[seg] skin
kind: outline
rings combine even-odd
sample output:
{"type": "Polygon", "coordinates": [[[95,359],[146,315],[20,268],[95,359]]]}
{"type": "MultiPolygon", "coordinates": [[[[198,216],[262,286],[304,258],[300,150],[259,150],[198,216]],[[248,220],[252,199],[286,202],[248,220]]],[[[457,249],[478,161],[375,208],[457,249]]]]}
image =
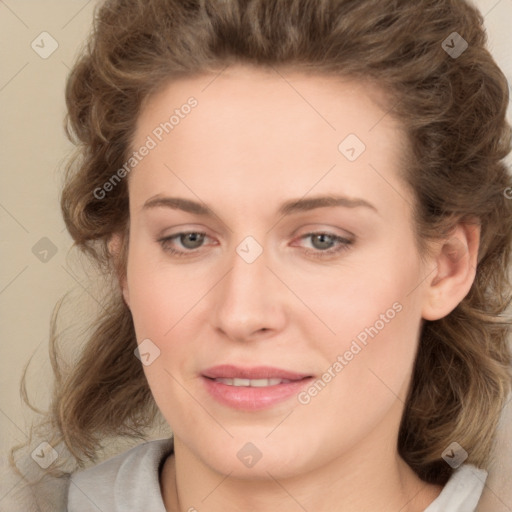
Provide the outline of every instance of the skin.
{"type": "MultiPolygon", "coordinates": [[[[413,195],[399,176],[400,160],[407,140],[398,122],[383,111],[380,92],[362,84],[332,78],[231,66],[218,75],[204,75],[172,82],[147,101],[138,120],[132,148],[139,148],[153,130],[192,95],[199,103],[129,174],[130,228],[127,273],[121,280],[123,295],[132,312],[138,343],[149,337],[161,354],[144,370],[156,402],[174,432],[175,452],[166,459],[161,476],[162,495],[167,511],[270,511],[361,511],[422,511],[437,497],[442,488],[422,482],[397,453],[397,436],[423,319],[435,320],[450,313],[468,292],[474,278],[479,237],[478,227],[459,224],[449,237],[431,244],[432,255],[421,258],[416,245],[412,215],[413,195]],[[350,346],[353,339],[397,302],[403,309],[305,406],[296,397],[262,411],[238,411],[216,402],[203,389],[200,372],[223,362],[245,366],[268,365],[320,377],[350,346]],[[363,199],[374,207],[325,207],[284,216],[276,214],[283,201],[330,194],[363,199]],[[143,208],[147,200],[165,196],[182,197],[206,204],[215,215],[207,217],[163,206],[143,208]],[[352,163],[337,148],[346,135],[355,133],[367,149],[352,163]],[[253,263],[247,263],[235,250],[247,236],[252,236],[264,251],[253,263]],[[263,457],[250,469],[236,455],[248,441],[257,446],[263,457]],[[206,232],[202,246],[177,237],[163,245],[159,240],[182,232],[206,232]],[[324,243],[308,233],[324,231],[353,241],[346,246],[328,238],[324,243]],[[322,251],[343,246],[340,252],[322,258],[322,251]],[[168,248],[196,253],[177,258],[168,248]]],[[[114,255],[122,239],[116,234],[111,245],[114,255]]]]}

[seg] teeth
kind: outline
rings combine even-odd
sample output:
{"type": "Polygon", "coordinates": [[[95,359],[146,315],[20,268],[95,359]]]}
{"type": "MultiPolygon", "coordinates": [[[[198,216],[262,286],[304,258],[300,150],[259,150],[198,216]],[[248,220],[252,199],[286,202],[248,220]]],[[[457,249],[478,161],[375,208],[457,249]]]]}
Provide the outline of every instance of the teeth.
{"type": "Polygon", "coordinates": [[[278,384],[291,382],[290,380],[284,379],[275,378],[267,379],[260,379],[226,378],[218,378],[213,380],[217,382],[232,386],[241,387],[264,387],[276,385],[278,384]]]}

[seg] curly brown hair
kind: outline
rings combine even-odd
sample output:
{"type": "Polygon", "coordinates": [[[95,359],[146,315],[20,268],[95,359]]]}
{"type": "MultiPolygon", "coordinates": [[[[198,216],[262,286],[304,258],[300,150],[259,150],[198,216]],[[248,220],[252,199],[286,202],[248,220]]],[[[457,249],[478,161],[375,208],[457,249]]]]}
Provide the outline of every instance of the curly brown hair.
{"type": "MultiPolygon", "coordinates": [[[[126,243],[118,260],[110,256],[108,243],[113,233],[125,233],[129,223],[127,180],[122,180],[100,200],[94,194],[131,155],[136,121],[149,97],[178,77],[221,71],[227,65],[239,63],[276,69],[291,69],[310,74],[335,75],[376,84],[388,97],[387,113],[399,119],[406,131],[409,144],[402,176],[415,194],[415,221],[419,245],[425,249],[426,241],[445,235],[459,222],[477,218],[482,226],[476,277],[469,293],[451,314],[437,321],[424,321],[411,385],[399,434],[399,453],[425,482],[444,484],[453,471],[440,455],[454,438],[469,452],[468,462],[484,468],[488,464],[497,423],[511,386],[511,354],[506,344],[511,322],[504,316],[511,299],[511,285],[507,271],[511,256],[512,232],[512,201],[506,197],[512,181],[503,160],[511,148],[510,126],[506,122],[508,83],[487,49],[482,13],[463,0],[128,0],[106,0],[96,7],[94,29],[68,78],[66,132],[78,149],[69,163],[61,203],[64,220],[76,246],[95,260],[113,283],[125,273],[126,243]],[[461,55],[450,55],[444,43],[456,31],[469,45],[461,55]]],[[[108,437],[122,435],[141,436],[159,414],[139,361],[132,355],[136,342],[131,313],[116,288],[75,364],[64,372],[57,357],[56,331],[52,330],[51,353],[56,375],[55,391],[49,415],[51,425],[80,465],[94,458],[108,437]]]]}

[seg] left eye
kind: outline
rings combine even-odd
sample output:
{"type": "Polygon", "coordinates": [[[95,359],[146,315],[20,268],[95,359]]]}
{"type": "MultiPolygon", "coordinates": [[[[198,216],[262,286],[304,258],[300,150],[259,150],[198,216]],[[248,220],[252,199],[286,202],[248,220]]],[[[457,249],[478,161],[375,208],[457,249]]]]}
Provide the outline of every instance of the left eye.
{"type": "MultiPolygon", "coordinates": [[[[300,239],[304,239],[311,238],[313,249],[307,248],[303,251],[307,254],[317,257],[323,257],[346,250],[354,241],[331,233],[321,232],[313,232],[301,236],[300,239]]],[[[162,238],[158,240],[164,250],[171,254],[179,257],[194,254],[202,246],[204,241],[207,236],[205,232],[182,232],[171,236],[162,238]],[[179,240],[179,243],[184,250],[176,249],[173,245],[174,240],[179,240]]]]}
{"type": "Polygon", "coordinates": [[[312,243],[314,250],[306,249],[305,252],[307,254],[316,257],[324,257],[332,255],[348,249],[348,247],[354,242],[351,240],[331,233],[321,232],[315,232],[311,233],[307,233],[299,238],[302,239],[311,238],[312,243]]]}

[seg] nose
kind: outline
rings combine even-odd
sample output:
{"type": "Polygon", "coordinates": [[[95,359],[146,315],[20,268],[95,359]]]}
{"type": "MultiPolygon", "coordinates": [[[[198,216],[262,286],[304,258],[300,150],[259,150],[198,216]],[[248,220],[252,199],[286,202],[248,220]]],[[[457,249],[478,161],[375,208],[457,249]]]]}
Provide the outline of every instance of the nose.
{"type": "Polygon", "coordinates": [[[216,287],[216,292],[213,298],[214,302],[214,313],[213,317],[214,327],[226,337],[236,341],[247,341],[264,336],[268,337],[284,329],[287,319],[288,310],[286,301],[290,299],[286,292],[286,288],[276,276],[277,272],[272,266],[267,251],[263,251],[253,262],[247,261],[234,250],[230,260],[230,270],[216,287]]]}

